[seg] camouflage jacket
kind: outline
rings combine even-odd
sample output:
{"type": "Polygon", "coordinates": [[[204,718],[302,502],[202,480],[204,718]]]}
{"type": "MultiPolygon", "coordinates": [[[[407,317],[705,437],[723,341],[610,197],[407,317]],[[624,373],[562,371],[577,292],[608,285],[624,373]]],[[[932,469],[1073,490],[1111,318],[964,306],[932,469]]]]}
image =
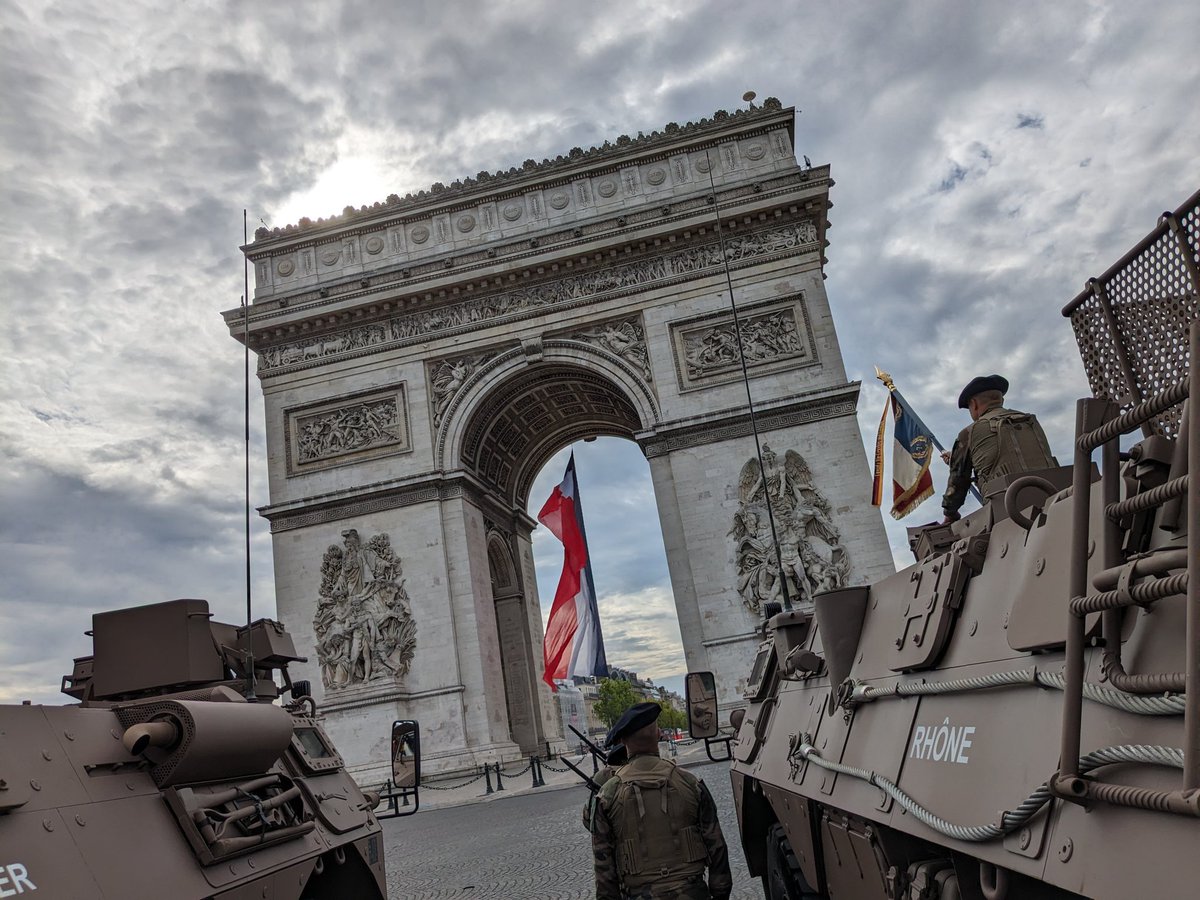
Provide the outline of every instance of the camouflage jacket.
{"type": "Polygon", "coordinates": [[[981,487],[992,477],[1057,466],[1057,462],[1051,454],[1044,432],[1034,416],[997,405],[989,409],[959,433],[952,448],[947,488],[943,498],[943,509],[948,517],[956,517],[967,496],[973,481],[981,487]],[[1025,429],[1022,440],[1001,440],[999,423],[1014,421],[1017,429],[1025,429]]]}
{"type": "MultiPolygon", "coordinates": [[[[591,825],[597,900],[727,900],[732,890],[732,881],[726,845],[719,825],[715,803],[703,782],[690,773],[652,755],[641,755],[616,770],[603,786],[592,809],[591,825]],[[623,781],[636,776],[638,770],[654,762],[670,767],[672,783],[689,795],[690,802],[680,805],[695,812],[686,813],[688,820],[673,823],[676,827],[698,834],[703,846],[703,864],[693,868],[700,870],[707,868],[707,885],[700,872],[688,869],[682,874],[665,872],[662,877],[648,879],[644,876],[635,879],[636,884],[627,884],[622,875],[618,847],[639,843],[642,836],[622,833],[624,819],[616,812],[617,796],[623,781]]],[[[643,840],[659,851],[674,836],[669,832],[645,835],[643,840]]]]}

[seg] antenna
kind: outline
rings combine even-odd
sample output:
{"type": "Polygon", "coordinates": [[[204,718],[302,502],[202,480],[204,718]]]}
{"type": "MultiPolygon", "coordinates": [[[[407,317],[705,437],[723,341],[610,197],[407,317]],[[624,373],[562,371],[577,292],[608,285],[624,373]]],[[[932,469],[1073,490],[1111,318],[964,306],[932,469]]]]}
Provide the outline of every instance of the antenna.
{"type": "MultiPolygon", "coordinates": [[[[707,148],[705,148],[716,228],[732,314],[739,357],[759,469],[765,485],[767,475],[763,461],[762,448],[745,358],[740,319],[736,305],[729,264],[726,252],[711,157],[707,148]]],[[[793,609],[788,589],[787,578],[782,563],[782,556],[773,509],[770,501],[768,488],[767,513],[783,595],[783,606],[785,610],[793,609]]],[[[749,103],[756,95],[751,90],[742,97],[749,103]]]]}
{"type": "MultiPolygon", "coordinates": [[[[243,250],[243,271],[244,291],[242,297],[244,320],[244,423],[245,445],[245,550],[246,572],[246,627],[245,631],[247,680],[244,695],[248,701],[256,701],[254,662],[250,628],[252,617],[251,544],[250,461],[250,367],[250,316],[248,282],[248,260],[243,250]]],[[[248,231],[247,210],[243,209],[243,247],[248,243],[248,231]]]]}

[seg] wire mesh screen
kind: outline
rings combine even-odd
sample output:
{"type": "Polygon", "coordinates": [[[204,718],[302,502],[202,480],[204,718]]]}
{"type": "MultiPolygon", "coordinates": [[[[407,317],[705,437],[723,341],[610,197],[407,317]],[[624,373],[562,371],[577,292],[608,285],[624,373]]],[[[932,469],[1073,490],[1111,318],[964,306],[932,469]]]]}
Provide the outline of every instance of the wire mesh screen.
{"type": "MultiPolygon", "coordinates": [[[[1171,228],[1168,216],[1137,248],[1096,281],[1100,290],[1084,292],[1063,311],[1070,316],[1092,392],[1098,398],[1114,400],[1126,406],[1152,397],[1188,376],[1188,324],[1200,317],[1200,299],[1195,274],[1200,268],[1200,191],[1174,214],[1179,233],[1171,228]]],[[[1154,432],[1174,438],[1178,433],[1182,404],[1165,411],[1152,425],[1154,432]]]]}

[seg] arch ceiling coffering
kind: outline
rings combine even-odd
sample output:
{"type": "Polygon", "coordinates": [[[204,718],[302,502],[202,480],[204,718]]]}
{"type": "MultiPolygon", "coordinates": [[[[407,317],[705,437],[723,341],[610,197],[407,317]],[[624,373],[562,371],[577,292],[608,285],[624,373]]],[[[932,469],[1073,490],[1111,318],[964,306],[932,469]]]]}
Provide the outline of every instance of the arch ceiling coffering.
{"type": "Polygon", "coordinates": [[[532,368],[505,382],[480,401],[467,426],[461,453],[462,466],[495,488],[513,505],[524,509],[533,478],[556,451],[575,440],[598,436],[632,437],[642,426],[635,408],[619,388],[603,376],[572,366],[549,365],[532,368]]]}

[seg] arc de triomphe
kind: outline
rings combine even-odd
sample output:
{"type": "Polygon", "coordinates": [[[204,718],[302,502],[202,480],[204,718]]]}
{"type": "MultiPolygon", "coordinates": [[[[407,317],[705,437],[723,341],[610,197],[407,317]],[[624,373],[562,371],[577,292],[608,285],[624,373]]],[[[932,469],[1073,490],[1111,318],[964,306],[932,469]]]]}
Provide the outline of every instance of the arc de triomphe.
{"type": "MultiPolygon", "coordinates": [[[[778,597],[785,577],[794,595],[875,579],[894,571],[880,516],[869,504],[869,473],[855,418],[859,384],[847,381],[822,277],[830,169],[797,165],[793,148],[794,111],[771,99],[759,108],[714,117],[498,173],[488,173],[323,220],[258,233],[245,251],[256,272],[248,335],[265,398],[272,531],[278,611],[304,655],[326,725],[355,774],[366,783],[386,778],[389,726],[394,718],[418,718],[430,771],[513,757],[562,740],[554,698],[541,681],[541,624],[526,504],[532,480],[553,453],[576,439],[607,434],[635,440],[648,457],[688,667],[715,671],[724,711],[739,702],[765,601],[778,597]],[[726,262],[731,275],[766,462],[765,477],[757,467],[726,282],[726,262]],[[768,503],[784,547],[782,572],[769,552],[768,503]]],[[[241,309],[224,313],[232,334],[241,340],[246,325],[241,309]]],[[[620,621],[602,621],[608,634],[620,633],[620,621]]]]}

